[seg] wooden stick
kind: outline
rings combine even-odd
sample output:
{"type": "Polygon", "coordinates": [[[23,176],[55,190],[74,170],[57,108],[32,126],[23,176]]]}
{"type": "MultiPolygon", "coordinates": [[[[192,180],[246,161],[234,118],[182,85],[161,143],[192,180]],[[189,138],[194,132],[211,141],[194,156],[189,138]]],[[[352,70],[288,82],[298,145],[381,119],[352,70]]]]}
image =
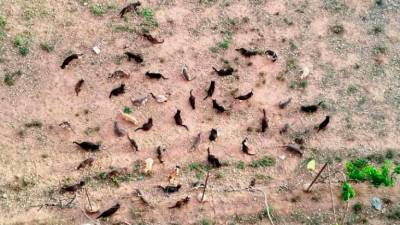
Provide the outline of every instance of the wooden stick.
{"type": "Polygon", "coordinates": [[[306,192],[310,192],[310,190],[313,185],[319,177],[325,168],[327,167],[328,163],[325,163],[324,165],[318,173],[307,189],[306,192]]]}
{"type": "Polygon", "coordinates": [[[209,177],[209,173],[210,173],[208,170],[205,182],[205,186],[203,192],[201,200],[201,202],[203,202],[205,195],[205,194],[207,187],[209,177]]]}
{"type": "Polygon", "coordinates": [[[92,212],[93,210],[92,206],[87,190],[87,188],[85,188],[85,192],[90,208],[92,212]]]}
{"type": "Polygon", "coordinates": [[[329,186],[331,198],[332,208],[333,211],[335,224],[337,224],[336,212],[335,210],[334,201],[332,188],[331,183],[330,171],[330,167],[329,164],[327,168],[328,170],[328,176],[329,186]]]}

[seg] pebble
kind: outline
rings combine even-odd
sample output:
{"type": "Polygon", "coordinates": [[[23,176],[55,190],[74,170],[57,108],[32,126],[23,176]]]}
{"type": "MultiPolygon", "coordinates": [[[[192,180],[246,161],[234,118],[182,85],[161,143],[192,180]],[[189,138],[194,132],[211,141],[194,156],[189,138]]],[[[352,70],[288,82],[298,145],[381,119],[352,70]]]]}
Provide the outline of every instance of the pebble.
{"type": "Polygon", "coordinates": [[[381,199],[377,197],[373,197],[371,200],[372,207],[377,210],[379,211],[382,210],[382,206],[383,204],[381,199]]]}
{"type": "Polygon", "coordinates": [[[197,199],[199,202],[206,202],[207,200],[207,195],[205,194],[203,199],[202,201],[203,192],[200,192],[199,194],[198,192],[197,199]]]}
{"type": "Polygon", "coordinates": [[[96,54],[100,54],[101,51],[99,47],[95,46],[94,48],[93,46],[93,50],[96,54]]]}

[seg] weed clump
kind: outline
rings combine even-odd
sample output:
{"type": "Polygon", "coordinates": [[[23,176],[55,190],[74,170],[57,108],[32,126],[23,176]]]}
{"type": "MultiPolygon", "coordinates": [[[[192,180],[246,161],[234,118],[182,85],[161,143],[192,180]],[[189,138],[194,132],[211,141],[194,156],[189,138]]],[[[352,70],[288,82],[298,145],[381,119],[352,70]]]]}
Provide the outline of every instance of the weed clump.
{"type": "Polygon", "coordinates": [[[351,185],[347,182],[344,182],[342,188],[342,200],[347,201],[352,198],[355,197],[355,192],[351,185]]]}
{"type": "Polygon", "coordinates": [[[357,159],[346,164],[346,174],[348,179],[361,182],[368,181],[376,187],[383,185],[388,187],[393,186],[395,182],[393,177],[392,177],[390,172],[392,164],[391,161],[386,161],[379,169],[375,166],[370,164],[364,159],[357,159]]]}
{"type": "Polygon", "coordinates": [[[272,158],[268,156],[265,156],[261,159],[257,160],[253,160],[250,164],[251,167],[256,168],[263,167],[267,167],[274,166],[275,164],[275,160],[272,158]]]}
{"type": "Polygon", "coordinates": [[[17,35],[14,40],[14,46],[19,49],[18,50],[20,54],[20,55],[24,56],[28,55],[30,51],[28,45],[28,37],[25,35],[20,35],[22,34],[18,35],[17,35]]]}

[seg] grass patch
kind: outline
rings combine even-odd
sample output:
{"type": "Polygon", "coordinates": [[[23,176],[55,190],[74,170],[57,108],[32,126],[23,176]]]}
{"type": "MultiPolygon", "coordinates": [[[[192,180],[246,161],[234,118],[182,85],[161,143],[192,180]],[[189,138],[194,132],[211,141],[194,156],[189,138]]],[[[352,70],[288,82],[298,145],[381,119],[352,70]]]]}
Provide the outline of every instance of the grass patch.
{"type": "Polygon", "coordinates": [[[373,50],[374,55],[384,54],[387,53],[388,49],[386,45],[381,44],[376,46],[375,46],[373,50]]]}
{"type": "Polygon", "coordinates": [[[143,17],[143,21],[140,23],[141,31],[145,33],[149,33],[152,30],[160,26],[159,25],[159,24],[155,17],[154,11],[150,8],[143,8],[140,13],[140,15],[143,17]]]}
{"type": "Polygon", "coordinates": [[[123,112],[127,114],[131,114],[132,113],[132,109],[129,107],[125,106],[123,110],[123,112]]]}
{"type": "Polygon", "coordinates": [[[202,179],[206,173],[210,169],[208,165],[205,165],[201,163],[196,162],[194,163],[189,164],[189,170],[191,171],[195,171],[195,175],[197,179],[202,179]]]}
{"type": "Polygon", "coordinates": [[[258,160],[253,160],[249,165],[249,166],[254,168],[267,167],[274,166],[275,164],[275,159],[272,158],[268,156],[264,156],[264,157],[258,160]]]}
{"type": "Polygon", "coordinates": [[[106,12],[106,8],[102,5],[98,4],[94,4],[89,7],[90,12],[94,15],[99,17],[103,16],[106,12]]]}
{"type": "Polygon", "coordinates": [[[13,86],[15,83],[18,76],[19,78],[22,74],[23,73],[19,70],[13,73],[7,72],[4,77],[4,81],[3,79],[5,85],[9,86],[13,86]]]}
{"type": "Polygon", "coordinates": [[[244,170],[245,168],[245,163],[243,161],[239,161],[238,163],[237,161],[236,167],[237,169],[244,170]]]}
{"type": "Polygon", "coordinates": [[[42,128],[43,125],[42,122],[35,120],[34,120],[30,122],[25,124],[24,126],[27,128],[42,128]]]}
{"type": "Polygon", "coordinates": [[[392,176],[391,169],[392,165],[392,161],[387,161],[379,168],[373,165],[368,163],[367,159],[357,159],[346,163],[346,168],[345,168],[348,179],[360,182],[368,181],[377,188],[381,185],[387,186],[394,186],[395,180],[392,176]]]}
{"type": "Polygon", "coordinates": [[[50,52],[54,51],[54,45],[51,44],[47,42],[42,42],[40,45],[40,47],[43,51],[50,52]]]}
{"type": "Polygon", "coordinates": [[[341,193],[342,200],[347,201],[352,198],[355,197],[355,192],[351,185],[347,182],[344,182],[342,188],[342,195],[341,193]]]}
{"type": "Polygon", "coordinates": [[[200,222],[201,225],[212,225],[213,223],[208,219],[202,219],[200,222]]]}
{"type": "Polygon", "coordinates": [[[4,38],[3,37],[5,36],[5,27],[7,23],[6,19],[5,17],[0,15],[0,40],[4,38]]]}
{"type": "Polygon", "coordinates": [[[14,46],[19,49],[18,50],[20,54],[20,55],[25,56],[28,54],[29,54],[29,48],[28,44],[29,40],[28,35],[24,34],[20,34],[16,36],[14,40],[14,46]]]}
{"type": "Polygon", "coordinates": [[[298,81],[291,81],[289,84],[289,88],[292,89],[299,89],[304,90],[308,85],[308,81],[306,80],[302,80],[298,81]]]}
{"type": "Polygon", "coordinates": [[[335,25],[330,28],[331,32],[338,35],[342,35],[345,31],[344,27],[342,26],[344,25],[340,25],[338,24],[336,25],[335,25]]]}

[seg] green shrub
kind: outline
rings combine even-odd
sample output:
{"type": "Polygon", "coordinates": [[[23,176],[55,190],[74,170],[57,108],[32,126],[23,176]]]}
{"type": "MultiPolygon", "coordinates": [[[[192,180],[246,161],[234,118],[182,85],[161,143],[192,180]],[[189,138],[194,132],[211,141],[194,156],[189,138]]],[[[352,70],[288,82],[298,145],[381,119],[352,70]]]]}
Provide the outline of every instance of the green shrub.
{"type": "Polygon", "coordinates": [[[361,182],[368,181],[376,187],[379,187],[380,185],[389,186],[393,186],[395,181],[391,176],[391,172],[390,172],[392,164],[391,161],[387,161],[379,168],[375,167],[375,166],[370,164],[364,159],[357,159],[346,164],[346,174],[348,179],[361,182]]]}
{"type": "Polygon", "coordinates": [[[274,166],[275,164],[275,160],[272,158],[268,156],[265,156],[261,159],[257,160],[253,160],[250,164],[251,167],[256,168],[263,167],[267,167],[274,166]]]}
{"type": "Polygon", "coordinates": [[[127,114],[131,114],[132,113],[132,109],[129,107],[125,106],[123,110],[123,112],[127,114]]]}
{"type": "Polygon", "coordinates": [[[106,11],[105,7],[99,4],[95,4],[90,6],[90,11],[93,15],[98,16],[99,16],[99,17],[104,15],[106,12],[106,11]]]}
{"type": "Polygon", "coordinates": [[[47,42],[42,42],[40,45],[41,49],[47,52],[52,52],[54,49],[54,45],[51,44],[47,42]]]}
{"type": "Polygon", "coordinates": [[[352,198],[355,197],[355,192],[351,185],[347,182],[344,182],[342,188],[342,200],[347,201],[352,198]]]}

